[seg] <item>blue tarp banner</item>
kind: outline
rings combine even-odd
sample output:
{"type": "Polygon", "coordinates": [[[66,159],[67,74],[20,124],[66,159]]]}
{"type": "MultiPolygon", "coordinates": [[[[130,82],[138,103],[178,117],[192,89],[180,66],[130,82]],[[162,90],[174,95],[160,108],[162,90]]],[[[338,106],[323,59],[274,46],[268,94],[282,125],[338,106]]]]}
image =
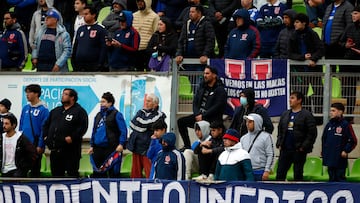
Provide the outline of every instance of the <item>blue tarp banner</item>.
{"type": "Polygon", "coordinates": [[[210,61],[210,66],[216,67],[219,73],[218,75],[225,85],[228,97],[228,107],[225,114],[232,115],[235,108],[240,105],[239,96],[241,91],[246,88],[253,88],[255,92],[255,97],[258,103],[262,103],[264,107],[268,108],[268,112],[270,116],[279,116],[284,111],[288,109],[288,101],[290,88],[289,73],[289,66],[287,60],[273,60],[269,59],[265,60],[249,60],[215,59],[210,61]]]}
{"type": "Polygon", "coordinates": [[[310,202],[319,203],[347,203],[360,202],[360,189],[357,184],[347,183],[307,183],[243,182],[235,181],[216,184],[202,184],[192,181],[173,181],[157,180],[135,179],[80,179],[72,181],[53,181],[33,182],[15,183],[3,182],[0,186],[0,202],[38,202],[43,203],[52,202],[110,202],[119,203],[117,202],[137,203],[141,202],[158,203],[164,202],[179,203],[235,202],[256,203],[284,203],[310,202]]]}

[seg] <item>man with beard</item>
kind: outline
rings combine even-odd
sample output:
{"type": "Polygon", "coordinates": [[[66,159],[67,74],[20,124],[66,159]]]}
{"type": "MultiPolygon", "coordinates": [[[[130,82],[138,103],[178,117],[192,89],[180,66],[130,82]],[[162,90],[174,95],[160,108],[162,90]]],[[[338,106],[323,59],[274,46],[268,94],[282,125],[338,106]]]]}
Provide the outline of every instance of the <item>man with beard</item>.
{"type": "Polygon", "coordinates": [[[64,177],[66,170],[68,177],[79,177],[79,163],[81,156],[81,150],[82,136],[86,133],[88,126],[88,117],[86,111],[77,103],[78,95],[74,89],[66,88],[63,91],[61,100],[62,106],[57,107],[50,112],[50,114],[43,127],[43,135],[46,144],[51,151],[50,157],[51,171],[53,177],[64,177]]]}
{"type": "Polygon", "coordinates": [[[28,49],[25,34],[21,31],[20,26],[17,22],[17,18],[15,14],[10,12],[6,12],[4,16],[4,20],[5,30],[3,34],[0,34],[0,68],[3,72],[5,70],[10,71],[14,71],[21,70],[25,62],[25,58],[28,52],[28,49]]]}
{"type": "Polygon", "coordinates": [[[195,123],[202,120],[206,120],[210,123],[217,120],[222,122],[222,118],[226,105],[227,96],[225,91],[224,86],[220,79],[218,79],[217,74],[218,74],[217,69],[209,66],[206,66],[204,72],[204,81],[200,84],[193,101],[193,114],[181,118],[177,120],[180,135],[181,135],[184,145],[183,150],[191,148],[189,135],[188,134],[188,127],[193,128],[195,123]]]}

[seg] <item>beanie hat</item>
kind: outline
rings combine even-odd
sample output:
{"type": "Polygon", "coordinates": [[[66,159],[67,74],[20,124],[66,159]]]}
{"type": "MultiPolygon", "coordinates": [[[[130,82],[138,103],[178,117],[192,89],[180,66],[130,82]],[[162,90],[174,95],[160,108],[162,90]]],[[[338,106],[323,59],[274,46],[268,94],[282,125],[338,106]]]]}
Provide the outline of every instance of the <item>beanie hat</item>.
{"type": "Polygon", "coordinates": [[[11,100],[9,100],[5,98],[6,99],[1,100],[0,103],[1,104],[4,106],[6,106],[4,107],[8,110],[10,110],[11,106],[12,103],[9,101],[11,100]]]}
{"type": "Polygon", "coordinates": [[[240,138],[240,135],[238,131],[234,129],[228,129],[223,137],[223,139],[227,139],[237,142],[239,142],[240,138]]]}

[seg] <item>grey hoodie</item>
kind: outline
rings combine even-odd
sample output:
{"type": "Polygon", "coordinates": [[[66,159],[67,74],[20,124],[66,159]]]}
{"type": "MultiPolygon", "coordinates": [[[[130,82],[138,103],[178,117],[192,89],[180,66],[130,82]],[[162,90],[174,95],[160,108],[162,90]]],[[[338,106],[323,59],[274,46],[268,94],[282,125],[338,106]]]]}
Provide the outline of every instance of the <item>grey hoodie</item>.
{"type": "Polygon", "coordinates": [[[202,133],[202,135],[203,135],[201,140],[200,141],[202,142],[208,140],[210,137],[210,123],[206,121],[202,120],[203,121],[199,121],[195,123],[195,125],[198,124],[202,133]]]}
{"type": "Polygon", "coordinates": [[[261,170],[270,171],[273,164],[274,156],[274,151],[273,142],[272,138],[270,134],[264,131],[261,132],[254,142],[256,135],[262,130],[263,120],[261,116],[257,114],[252,113],[245,117],[244,115],[244,119],[251,117],[254,119],[254,131],[246,133],[245,135],[241,137],[240,142],[244,150],[248,151],[252,143],[254,143],[249,153],[250,155],[253,170],[261,170]]]}

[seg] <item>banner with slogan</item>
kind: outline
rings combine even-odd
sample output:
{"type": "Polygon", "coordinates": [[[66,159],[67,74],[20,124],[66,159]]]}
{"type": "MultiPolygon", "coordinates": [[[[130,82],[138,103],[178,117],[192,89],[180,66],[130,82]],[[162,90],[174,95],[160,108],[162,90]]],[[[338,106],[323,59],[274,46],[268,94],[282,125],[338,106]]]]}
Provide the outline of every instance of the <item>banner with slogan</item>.
{"type": "Polygon", "coordinates": [[[146,94],[153,93],[159,97],[159,101],[160,110],[164,112],[167,116],[166,123],[170,123],[171,86],[171,76],[159,76],[150,74],[138,75],[49,75],[45,74],[33,75],[0,75],[1,84],[0,89],[0,100],[7,98],[12,102],[11,111],[19,120],[22,108],[27,102],[26,96],[24,90],[27,85],[32,84],[38,84],[42,87],[41,99],[51,111],[54,107],[61,106],[62,91],[66,88],[74,88],[78,93],[78,103],[85,109],[88,114],[89,122],[89,126],[85,138],[90,138],[94,120],[94,118],[101,108],[99,102],[103,93],[110,92],[115,96],[115,106],[124,116],[127,125],[128,127],[130,121],[137,111],[143,108],[144,101],[146,94]]]}
{"type": "Polygon", "coordinates": [[[224,83],[228,98],[228,107],[225,114],[232,115],[235,108],[240,105],[239,99],[241,91],[246,88],[253,88],[255,92],[255,97],[257,102],[263,104],[263,106],[267,108],[270,116],[279,116],[284,111],[288,109],[288,101],[290,88],[289,71],[289,66],[287,60],[277,60],[273,59],[263,60],[249,60],[215,59],[210,61],[210,66],[216,67],[218,70],[220,79],[224,83]]]}
{"type": "Polygon", "coordinates": [[[194,181],[180,181],[137,179],[80,179],[71,181],[53,181],[31,182],[15,183],[3,182],[0,186],[0,202],[12,202],[16,203],[25,202],[33,203],[64,202],[71,202],[76,203],[85,202],[89,203],[93,202],[136,203],[140,202],[145,203],[204,203],[227,202],[238,203],[242,202],[249,203],[293,203],[297,202],[326,203],[330,202],[343,203],[352,203],[360,202],[360,189],[356,183],[302,183],[248,182],[234,181],[215,184],[200,184],[194,181]]]}

